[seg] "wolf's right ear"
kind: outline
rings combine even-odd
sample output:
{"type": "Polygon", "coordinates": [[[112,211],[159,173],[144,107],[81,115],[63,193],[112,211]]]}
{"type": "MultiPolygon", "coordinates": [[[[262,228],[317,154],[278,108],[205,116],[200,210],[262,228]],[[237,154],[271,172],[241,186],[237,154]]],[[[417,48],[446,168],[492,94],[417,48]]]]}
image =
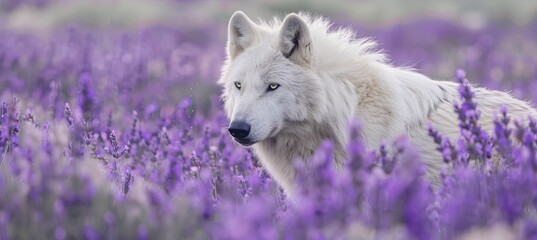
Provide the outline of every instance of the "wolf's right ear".
{"type": "Polygon", "coordinates": [[[256,36],[255,28],[256,24],[252,21],[241,11],[236,11],[230,19],[228,27],[228,35],[227,52],[230,59],[234,58],[252,44],[256,36]]]}

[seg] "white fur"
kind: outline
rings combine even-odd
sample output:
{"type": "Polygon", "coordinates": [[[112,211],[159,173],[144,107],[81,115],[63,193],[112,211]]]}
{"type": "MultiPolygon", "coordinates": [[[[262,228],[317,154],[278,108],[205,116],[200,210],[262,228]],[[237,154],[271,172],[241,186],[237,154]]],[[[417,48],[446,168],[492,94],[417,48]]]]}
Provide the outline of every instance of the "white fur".
{"type": "MultiPolygon", "coordinates": [[[[325,19],[302,14],[290,14],[282,22],[276,19],[271,23],[255,23],[241,12],[235,12],[229,23],[228,57],[224,65],[219,83],[223,86],[223,97],[226,112],[231,121],[242,120],[251,124],[250,138],[256,142],[252,147],[262,164],[270,174],[288,193],[292,195],[294,174],[292,163],[294,159],[306,159],[317,149],[321,141],[329,138],[335,145],[334,157],[339,167],[345,157],[345,146],[347,142],[349,120],[356,117],[362,121],[364,139],[367,147],[372,150],[384,139],[390,140],[404,134],[409,135],[410,139],[419,149],[428,168],[427,177],[434,182],[438,180],[438,174],[443,164],[432,138],[427,135],[427,123],[431,122],[440,132],[454,138],[458,135],[457,119],[451,103],[458,101],[457,84],[446,81],[435,81],[423,75],[407,69],[391,66],[383,54],[374,50],[376,43],[367,39],[356,39],[354,33],[348,29],[330,30],[330,23],[325,19]],[[277,83],[282,86],[270,93],[266,90],[269,83],[277,83]],[[235,87],[235,82],[240,82],[242,86],[240,90],[235,87]]],[[[524,102],[513,98],[507,93],[476,88],[475,100],[482,113],[481,122],[486,130],[492,130],[493,113],[505,104],[514,118],[529,115],[537,116],[536,111],[524,102]]]]}

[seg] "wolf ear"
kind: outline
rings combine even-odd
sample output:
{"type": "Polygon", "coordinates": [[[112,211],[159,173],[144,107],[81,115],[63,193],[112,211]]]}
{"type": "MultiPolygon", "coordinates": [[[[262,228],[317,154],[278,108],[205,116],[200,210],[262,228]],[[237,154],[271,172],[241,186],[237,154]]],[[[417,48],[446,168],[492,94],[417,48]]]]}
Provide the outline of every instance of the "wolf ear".
{"type": "Polygon", "coordinates": [[[228,27],[228,41],[227,48],[228,56],[232,59],[234,58],[248,47],[253,41],[256,35],[255,32],[255,23],[248,18],[242,11],[236,11],[230,19],[228,27]]]}
{"type": "Polygon", "coordinates": [[[302,65],[309,64],[312,58],[312,49],[310,32],[306,22],[299,16],[294,13],[290,13],[284,20],[280,32],[280,49],[284,56],[289,59],[298,64],[302,65]]]}

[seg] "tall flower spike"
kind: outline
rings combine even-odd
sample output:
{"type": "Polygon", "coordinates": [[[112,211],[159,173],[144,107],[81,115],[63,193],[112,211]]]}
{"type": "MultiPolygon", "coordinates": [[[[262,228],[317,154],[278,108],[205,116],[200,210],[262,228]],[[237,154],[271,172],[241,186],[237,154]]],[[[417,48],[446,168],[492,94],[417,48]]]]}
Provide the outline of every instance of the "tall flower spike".
{"type": "Polygon", "coordinates": [[[67,103],[65,103],[64,114],[66,120],[70,128],[71,127],[72,127],[74,122],[73,115],[72,116],[72,111],[69,104],[67,103]]]}
{"type": "Polygon", "coordinates": [[[8,109],[6,104],[4,105],[2,111],[2,120],[4,128],[2,136],[6,139],[0,142],[3,142],[3,148],[8,147],[11,149],[18,146],[19,144],[20,120],[20,113],[17,109],[17,105],[19,101],[18,99],[14,97],[11,104],[8,109]]]}
{"type": "Polygon", "coordinates": [[[123,156],[128,150],[129,149],[128,146],[126,146],[120,147],[118,141],[117,137],[114,131],[112,130],[109,137],[111,145],[110,147],[106,147],[105,150],[113,157],[117,159],[123,156]]]}
{"type": "MultiPolygon", "coordinates": [[[[507,114],[507,109],[505,106],[501,106],[500,111],[500,118],[496,115],[494,118],[494,140],[499,153],[504,159],[508,161],[508,163],[512,163],[512,155],[513,145],[511,139],[512,129],[509,127],[510,119],[507,114]]],[[[530,125],[531,127],[531,120],[530,125]]]]}
{"type": "Polygon", "coordinates": [[[95,110],[97,102],[97,98],[90,74],[87,72],[85,72],[80,75],[79,82],[79,87],[78,104],[83,114],[85,121],[89,123],[93,117],[93,111],[95,110]]]}
{"type": "Polygon", "coordinates": [[[461,141],[459,141],[459,155],[464,164],[468,164],[470,160],[477,160],[481,163],[489,164],[492,156],[492,144],[491,139],[487,133],[481,127],[479,123],[480,113],[475,102],[473,100],[475,94],[472,90],[464,71],[459,69],[457,72],[457,80],[459,83],[459,92],[461,103],[454,103],[454,109],[458,116],[461,136],[461,141]]]}
{"type": "Polygon", "coordinates": [[[437,146],[436,150],[440,152],[442,154],[442,158],[445,163],[453,162],[457,160],[458,158],[458,152],[453,145],[448,137],[442,135],[435,129],[434,128],[430,122],[428,125],[428,135],[433,138],[433,140],[437,146]]]}
{"type": "MultiPolygon", "coordinates": [[[[9,137],[9,130],[8,121],[7,110],[7,106],[6,102],[3,102],[2,107],[0,111],[0,153],[3,154],[7,146],[9,137]]],[[[1,154],[0,157],[4,157],[1,154]]]]}
{"type": "Polygon", "coordinates": [[[0,114],[1,119],[0,124],[5,125],[7,125],[8,118],[7,113],[8,113],[7,109],[7,105],[6,102],[3,102],[2,107],[0,114]]]}

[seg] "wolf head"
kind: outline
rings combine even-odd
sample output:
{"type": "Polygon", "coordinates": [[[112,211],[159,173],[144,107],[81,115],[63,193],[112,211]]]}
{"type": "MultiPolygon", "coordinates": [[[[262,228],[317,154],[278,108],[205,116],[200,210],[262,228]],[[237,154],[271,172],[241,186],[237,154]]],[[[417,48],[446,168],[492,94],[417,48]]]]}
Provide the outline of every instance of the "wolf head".
{"type": "Polygon", "coordinates": [[[314,99],[318,99],[319,89],[317,77],[311,69],[312,63],[315,59],[313,53],[314,44],[306,21],[296,14],[289,14],[278,27],[274,28],[258,25],[248,18],[244,13],[239,11],[230,18],[228,29],[227,56],[219,83],[223,88],[222,96],[225,103],[226,114],[230,120],[229,131],[236,141],[245,146],[249,146],[275,136],[286,130],[290,124],[312,119],[310,113],[315,111],[318,106],[314,99]]]}

